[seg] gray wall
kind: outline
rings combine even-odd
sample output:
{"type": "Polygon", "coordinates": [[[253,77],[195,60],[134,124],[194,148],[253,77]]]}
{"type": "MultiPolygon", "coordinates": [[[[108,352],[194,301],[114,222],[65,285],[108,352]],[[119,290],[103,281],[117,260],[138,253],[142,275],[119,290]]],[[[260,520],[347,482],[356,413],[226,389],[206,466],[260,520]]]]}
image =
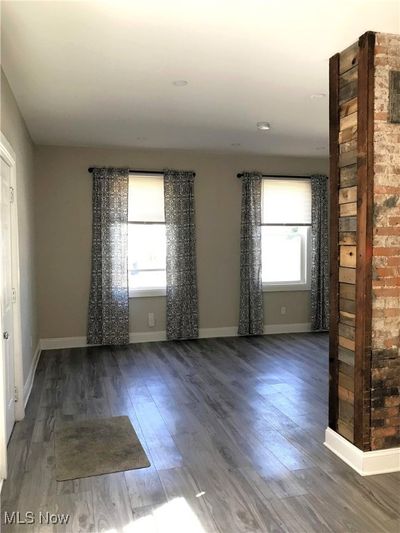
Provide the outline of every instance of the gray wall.
{"type": "MultiPolygon", "coordinates": [[[[313,158],[270,157],[179,151],[125,150],[108,148],[82,148],[39,146],[36,151],[36,201],[37,261],[40,328],[40,338],[84,336],[86,332],[88,295],[90,276],[91,227],[91,177],[86,168],[93,165],[120,166],[148,169],[176,168],[196,170],[195,188],[200,328],[236,326],[238,321],[239,283],[239,241],[241,188],[236,173],[244,169],[257,169],[268,173],[305,174],[316,172],[328,173],[328,159],[313,158]]],[[[265,324],[309,323],[309,292],[265,292],[265,324]],[[287,315],[280,315],[281,306],[287,306],[287,315]]],[[[165,297],[131,299],[131,332],[145,332],[151,330],[147,324],[147,312],[154,312],[156,317],[155,331],[165,329],[165,297]]]]}
{"type": "Polygon", "coordinates": [[[23,363],[24,381],[27,378],[38,342],[36,291],[34,260],[35,243],[34,220],[34,146],[5,75],[1,70],[1,130],[11,145],[16,155],[17,169],[17,189],[19,224],[20,279],[22,310],[22,335],[23,363]]]}

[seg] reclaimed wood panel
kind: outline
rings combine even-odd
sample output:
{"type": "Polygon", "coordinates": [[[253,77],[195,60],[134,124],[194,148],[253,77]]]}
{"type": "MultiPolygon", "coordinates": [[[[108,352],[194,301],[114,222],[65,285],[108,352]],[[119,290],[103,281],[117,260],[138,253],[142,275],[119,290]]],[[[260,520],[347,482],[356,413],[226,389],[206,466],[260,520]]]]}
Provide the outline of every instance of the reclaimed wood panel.
{"type": "Polygon", "coordinates": [[[339,113],[340,117],[343,117],[356,112],[357,110],[358,103],[357,96],[352,99],[348,101],[341,104],[339,108],[339,113]]]}
{"type": "Polygon", "coordinates": [[[340,361],[338,367],[340,372],[345,374],[351,377],[354,377],[354,361],[353,364],[347,364],[346,362],[340,361]]]}
{"type": "Polygon", "coordinates": [[[353,187],[349,187],[343,188],[339,190],[339,204],[348,203],[354,203],[357,199],[357,187],[355,186],[353,187]]]}
{"type": "MultiPolygon", "coordinates": [[[[353,376],[343,373],[339,371],[339,376],[338,381],[339,385],[341,388],[350,392],[354,392],[354,383],[353,376]]],[[[341,398],[344,399],[346,398],[341,398]]]]}
{"type": "Polygon", "coordinates": [[[356,97],[357,93],[358,85],[357,81],[354,81],[340,88],[339,93],[339,104],[342,104],[356,97]]]}
{"type": "MultiPolygon", "coordinates": [[[[340,346],[338,351],[339,361],[350,367],[354,367],[354,358],[355,356],[354,351],[341,347],[340,346]]],[[[347,376],[351,378],[353,384],[353,380],[354,374],[353,370],[346,370],[346,367],[341,366],[339,362],[340,367],[339,368],[339,372],[341,373],[345,373],[347,376]]]]}
{"type": "Polygon", "coordinates": [[[356,269],[352,268],[339,267],[339,282],[350,284],[355,284],[356,280],[356,269]]]}
{"type": "Polygon", "coordinates": [[[343,400],[339,400],[339,424],[340,430],[345,437],[352,442],[354,441],[354,404],[347,402],[343,400]]]}
{"type": "Polygon", "coordinates": [[[358,42],[355,42],[340,53],[339,74],[342,74],[349,70],[353,67],[358,64],[358,56],[359,52],[358,47],[358,42]]]}
{"type": "Polygon", "coordinates": [[[351,442],[353,442],[354,436],[354,431],[353,424],[347,424],[340,420],[338,422],[338,432],[344,437],[351,442]]]}
{"type": "Polygon", "coordinates": [[[350,313],[355,314],[356,310],[356,302],[353,300],[342,298],[341,297],[339,307],[342,311],[350,313]]]}
{"type": "Polygon", "coordinates": [[[355,340],[355,328],[345,324],[343,324],[339,322],[339,336],[341,336],[351,340],[355,340]]]}
{"type": "Polygon", "coordinates": [[[346,311],[340,310],[339,313],[339,318],[341,323],[349,325],[353,327],[355,327],[355,313],[350,313],[346,311]]]}
{"type": "Polygon", "coordinates": [[[339,415],[340,417],[344,422],[349,424],[353,424],[354,414],[354,405],[351,403],[346,401],[340,400],[339,401],[339,415]]]}
{"type": "Polygon", "coordinates": [[[340,291],[340,297],[344,299],[355,301],[355,286],[347,283],[340,283],[340,288],[339,293],[340,291]]]}
{"type": "MultiPolygon", "coordinates": [[[[341,245],[355,245],[356,243],[356,232],[354,231],[352,232],[339,232],[339,239],[338,244],[341,245]]],[[[350,205],[352,204],[343,204],[343,206],[350,205]]]]}
{"type": "Polygon", "coordinates": [[[354,66],[348,70],[341,75],[339,84],[341,88],[342,87],[347,84],[351,82],[357,81],[358,77],[358,66],[354,66]]]}
{"type": "Polygon", "coordinates": [[[355,141],[357,137],[357,128],[358,127],[354,126],[340,131],[339,136],[339,143],[344,143],[352,141],[355,141]]]}
{"type": "Polygon", "coordinates": [[[354,216],[350,217],[340,217],[339,220],[339,231],[342,232],[355,232],[357,229],[357,218],[354,216]]]}
{"type": "Polygon", "coordinates": [[[357,212],[357,206],[356,202],[352,202],[352,203],[341,204],[340,207],[339,213],[341,217],[350,216],[356,216],[357,212]]]}
{"type": "Polygon", "coordinates": [[[340,131],[345,130],[349,128],[357,127],[357,112],[352,113],[352,114],[345,116],[340,119],[340,131]]]}
{"type": "Polygon", "coordinates": [[[354,268],[356,268],[356,246],[340,246],[340,266],[354,268]]]}
{"type": "Polygon", "coordinates": [[[357,170],[358,102],[357,94],[358,90],[358,43],[354,43],[340,54],[339,61],[339,71],[336,82],[338,86],[337,113],[339,117],[336,134],[336,145],[338,154],[337,163],[339,175],[339,182],[336,197],[335,213],[338,218],[337,225],[336,253],[338,258],[336,266],[338,273],[339,284],[336,288],[339,299],[337,310],[337,323],[338,349],[337,353],[338,361],[337,391],[338,413],[337,425],[339,433],[353,442],[354,408],[354,365],[355,335],[355,294],[357,245],[357,170]]]}
{"type": "Polygon", "coordinates": [[[340,168],[345,167],[350,165],[354,165],[357,161],[357,151],[355,150],[353,151],[345,152],[340,154],[339,159],[339,166],[340,168]]]}
{"type": "MultiPolygon", "coordinates": [[[[353,139],[345,142],[342,142],[339,146],[339,150],[340,154],[346,153],[350,153],[355,151],[356,149],[357,141],[356,143],[356,138],[353,139]]],[[[339,136],[339,141],[340,139],[340,134],[339,136]]]]}
{"type": "Polygon", "coordinates": [[[357,165],[349,165],[351,166],[343,167],[340,171],[340,187],[350,187],[356,185],[357,185],[357,165]]]}
{"type": "Polygon", "coordinates": [[[351,404],[354,404],[354,392],[341,386],[340,383],[340,373],[339,376],[339,400],[342,400],[351,404]]]}
{"type": "Polygon", "coordinates": [[[355,344],[354,340],[351,340],[341,336],[339,336],[338,339],[338,344],[344,348],[346,348],[349,350],[354,351],[355,349],[355,344]]]}

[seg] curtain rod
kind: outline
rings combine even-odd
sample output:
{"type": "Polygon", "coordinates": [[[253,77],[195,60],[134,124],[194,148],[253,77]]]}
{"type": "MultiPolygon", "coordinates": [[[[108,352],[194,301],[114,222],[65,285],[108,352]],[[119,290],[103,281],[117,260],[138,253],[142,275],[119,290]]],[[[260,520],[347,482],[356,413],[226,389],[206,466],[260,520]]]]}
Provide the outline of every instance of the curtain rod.
{"type": "MultiPolygon", "coordinates": [[[[133,169],[129,169],[129,173],[132,174],[152,175],[164,175],[164,171],[162,170],[147,170],[133,169]]],[[[88,170],[89,173],[93,173],[93,170],[97,167],[89,167],[88,170]]],[[[196,176],[195,172],[194,174],[193,172],[194,177],[196,176]]]]}
{"type": "MultiPolygon", "coordinates": [[[[270,175],[262,174],[262,178],[266,178],[285,179],[291,178],[296,179],[310,179],[311,177],[312,176],[296,175],[270,175]]],[[[237,176],[239,178],[243,177],[243,173],[238,173],[237,176]]]]}

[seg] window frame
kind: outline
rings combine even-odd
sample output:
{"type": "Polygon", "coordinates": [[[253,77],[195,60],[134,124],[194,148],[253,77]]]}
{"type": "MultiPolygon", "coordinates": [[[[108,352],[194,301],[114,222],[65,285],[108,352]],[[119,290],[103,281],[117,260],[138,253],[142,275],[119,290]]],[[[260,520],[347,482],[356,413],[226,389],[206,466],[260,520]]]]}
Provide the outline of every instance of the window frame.
{"type": "MultiPolygon", "coordinates": [[[[297,291],[307,291],[311,290],[311,223],[267,223],[261,222],[261,229],[263,226],[272,227],[306,227],[307,229],[305,235],[304,244],[301,248],[301,281],[273,282],[262,281],[262,288],[263,292],[274,292],[297,291]]],[[[264,180],[273,179],[280,179],[283,181],[291,181],[293,180],[304,181],[304,178],[282,178],[278,176],[272,176],[267,178],[262,178],[264,184],[264,180]]],[[[262,193],[262,201],[264,197],[262,193]]],[[[263,204],[260,208],[263,209],[263,204]]]]}
{"type": "MultiPolygon", "coordinates": [[[[131,288],[129,284],[129,248],[128,251],[128,281],[129,297],[130,299],[144,297],[161,297],[166,296],[166,287],[155,287],[135,288],[131,288]]],[[[166,221],[132,221],[128,219],[128,225],[162,225],[166,226],[166,221]]],[[[159,271],[164,271],[164,269],[141,269],[140,272],[159,271]]],[[[156,177],[163,179],[163,177],[158,174],[147,174],[142,177],[147,177],[151,176],[156,177]]],[[[135,174],[130,172],[129,177],[133,176],[141,178],[141,173],[135,174]]],[[[129,226],[128,231],[129,233],[129,226]]],[[[129,195],[129,189],[128,192],[129,195]]]]}

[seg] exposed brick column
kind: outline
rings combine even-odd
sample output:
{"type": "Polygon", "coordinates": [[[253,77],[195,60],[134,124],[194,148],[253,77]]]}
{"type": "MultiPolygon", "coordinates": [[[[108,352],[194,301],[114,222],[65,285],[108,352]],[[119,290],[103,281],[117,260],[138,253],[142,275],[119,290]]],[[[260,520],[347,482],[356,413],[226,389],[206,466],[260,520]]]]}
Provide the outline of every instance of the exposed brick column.
{"type": "Polygon", "coordinates": [[[373,286],[371,386],[371,450],[400,446],[400,123],[389,123],[389,71],[394,70],[400,71],[400,35],[377,33],[376,37],[375,56],[374,151],[374,214],[373,237],[373,286]]]}

